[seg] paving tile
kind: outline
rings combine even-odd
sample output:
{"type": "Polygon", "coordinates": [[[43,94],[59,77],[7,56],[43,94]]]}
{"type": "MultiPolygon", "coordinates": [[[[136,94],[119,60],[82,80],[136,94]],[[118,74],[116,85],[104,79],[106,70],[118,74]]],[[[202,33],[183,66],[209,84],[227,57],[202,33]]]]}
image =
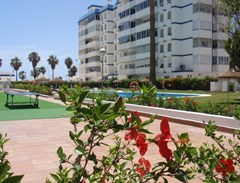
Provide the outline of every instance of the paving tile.
{"type": "MultiPolygon", "coordinates": [[[[69,131],[74,129],[70,123],[68,118],[62,118],[60,119],[22,120],[16,121],[2,121],[0,124],[1,133],[7,133],[10,140],[6,145],[6,150],[10,152],[8,158],[11,163],[12,169],[16,174],[25,174],[23,181],[23,183],[43,183],[47,177],[50,177],[49,172],[55,172],[58,167],[58,158],[56,152],[58,147],[62,146],[64,150],[68,155],[74,153],[74,143],[69,138],[69,131]]],[[[203,129],[174,123],[170,123],[171,132],[174,137],[181,133],[187,132],[189,133],[192,144],[196,146],[201,144],[204,142],[212,142],[209,138],[205,137],[203,129]]],[[[146,156],[151,162],[156,162],[160,160],[164,160],[159,153],[158,147],[151,143],[146,156]]],[[[155,133],[151,137],[153,138],[160,133],[159,125],[161,121],[157,120],[149,126],[149,130],[155,133]]],[[[99,156],[106,155],[108,147],[99,147],[94,150],[99,156]]],[[[115,145],[114,144],[113,136],[107,138],[105,142],[111,146],[115,145]]],[[[233,138],[231,134],[219,133],[217,134],[223,134],[230,138],[233,138]]],[[[178,181],[169,178],[169,182],[173,183],[178,181]]],[[[93,164],[89,162],[88,167],[91,168],[93,164]]],[[[174,148],[173,144],[169,143],[169,147],[174,148]]],[[[191,183],[199,182],[199,180],[193,180],[191,183]]],[[[124,133],[119,133],[118,135],[124,136],[124,133]]],[[[86,140],[86,136],[82,138],[86,140]]],[[[136,162],[137,160],[139,157],[136,157],[136,162]]]]}

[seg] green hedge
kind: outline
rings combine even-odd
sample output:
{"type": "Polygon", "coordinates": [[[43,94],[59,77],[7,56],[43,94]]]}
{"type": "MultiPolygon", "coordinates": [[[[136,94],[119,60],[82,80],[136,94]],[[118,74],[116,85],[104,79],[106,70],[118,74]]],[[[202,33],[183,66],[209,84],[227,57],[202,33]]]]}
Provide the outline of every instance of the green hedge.
{"type": "MultiPolygon", "coordinates": [[[[155,84],[158,90],[159,89],[164,89],[162,88],[177,90],[202,90],[209,91],[210,89],[210,83],[211,81],[215,81],[218,79],[212,77],[198,78],[197,77],[193,78],[177,77],[173,77],[175,78],[161,79],[157,79],[155,84]]],[[[51,89],[57,89],[63,85],[66,85],[71,88],[75,85],[80,85],[81,87],[85,87],[92,88],[96,87],[100,88],[101,86],[101,81],[96,82],[92,81],[81,82],[67,81],[53,81],[35,82],[31,81],[25,82],[19,81],[17,82],[13,82],[14,87],[19,86],[17,87],[21,86],[21,88],[29,87],[32,88],[28,85],[34,85],[45,86],[51,89]],[[26,87],[19,85],[15,85],[18,84],[27,85],[26,87]]],[[[129,88],[129,86],[132,81],[136,81],[138,82],[140,87],[142,87],[143,83],[141,83],[139,79],[124,79],[119,83],[114,83],[112,78],[111,80],[105,80],[103,84],[105,88],[117,88],[115,87],[122,88],[129,88]]]]}

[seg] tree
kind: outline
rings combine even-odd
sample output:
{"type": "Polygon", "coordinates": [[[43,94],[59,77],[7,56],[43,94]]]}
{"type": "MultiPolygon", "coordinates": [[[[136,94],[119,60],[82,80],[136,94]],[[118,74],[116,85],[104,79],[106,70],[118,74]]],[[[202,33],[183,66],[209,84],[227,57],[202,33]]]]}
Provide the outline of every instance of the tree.
{"type": "Polygon", "coordinates": [[[59,61],[56,56],[52,55],[50,55],[47,61],[48,61],[49,65],[51,66],[52,72],[52,79],[54,79],[54,72],[55,68],[59,61]]]}
{"type": "Polygon", "coordinates": [[[37,52],[33,52],[29,54],[28,58],[31,63],[32,61],[33,72],[33,76],[35,81],[36,76],[37,77],[35,69],[37,65],[40,60],[40,57],[37,52]]]}
{"type": "Polygon", "coordinates": [[[10,64],[14,69],[16,73],[16,80],[17,82],[18,71],[19,69],[22,65],[22,63],[18,57],[14,57],[16,58],[11,59],[11,63],[10,64]]]}
{"type": "Polygon", "coordinates": [[[43,76],[46,72],[46,68],[43,66],[42,65],[39,69],[39,72],[43,74],[43,76]]]}
{"type": "Polygon", "coordinates": [[[228,36],[228,40],[225,43],[225,49],[228,53],[230,57],[231,61],[230,64],[230,68],[236,68],[240,69],[240,1],[238,0],[230,0],[232,1],[226,0],[218,0],[219,6],[219,14],[221,15],[225,15],[226,19],[225,18],[223,22],[219,22],[224,26],[224,30],[228,36]]]}
{"type": "Polygon", "coordinates": [[[0,68],[2,65],[2,59],[0,59],[0,68]]]}
{"type": "Polygon", "coordinates": [[[34,76],[32,77],[36,76],[35,77],[34,79],[38,77],[40,74],[39,68],[37,67],[36,66],[35,70],[32,70],[30,76],[34,76]]]}
{"type": "Polygon", "coordinates": [[[77,67],[75,66],[74,66],[70,68],[68,72],[68,76],[71,77],[76,76],[77,71],[77,67]]]}
{"type": "Polygon", "coordinates": [[[155,50],[155,0],[150,0],[150,80],[154,85],[156,81],[156,68],[155,53],[156,55],[155,50]]]}
{"type": "Polygon", "coordinates": [[[72,59],[69,57],[68,56],[65,60],[65,64],[68,70],[70,69],[73,63],[72,59]]]}
{"type": "Polygon", "coordinates": [[[26,72],[25,71],[21,71],[20,70],[19,75],[18,77],[23,81],[25,78],[26,80],[26,72]]]}

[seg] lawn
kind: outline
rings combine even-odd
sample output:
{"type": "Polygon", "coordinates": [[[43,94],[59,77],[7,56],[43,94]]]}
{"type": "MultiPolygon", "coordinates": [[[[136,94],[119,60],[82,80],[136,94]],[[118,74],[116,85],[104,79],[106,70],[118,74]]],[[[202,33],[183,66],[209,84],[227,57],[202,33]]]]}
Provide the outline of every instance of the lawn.
{"type": "MultiPolygon", "coordinates": [[[[159,90],[158,88],[157,92],[175,93],[183,93],[200,94],[208,94],[212,96],[206,97],[194,97],[194,101],[195,101],[201,105],[204,105],[210,102],[215,103],[226,103],[228,102],[232,104],[236,104],[240,106],[240,92],[214,92],[204,91],[194,90],[196,91],[190,90],[159,90]]],[[[129,89],[125,89],[119,88],[119,90],[126,91],[132,91],[129,89]]]]}
{"type": "MultiPolygon", "coordinates": [[[[40,119],[55,118],[59,118],[63,117],[66,112],[65,110],[65,106],[45,101],[41,100],[39,100],[39,108],[31,108],[27,106],[20,106],[15,108],[11,108],[5,107],[6,98],[6,94],[1,92],[0,93],[0,121],[18,120],[33,119],[40,119]]],[[[15,96],[14,102],[15,101],[29,101],[28,96],[15,96]]]]}
{"type": "Polygon", "coordinates": [[[236,104],[240,106],[240,93],[238,92],[217,92],[201,91],[183,90],[158,90],[158,92],[162,92],[177,93],[184,93],[201,94],[208,94],[212,96],[206,97],[194,97],[194,101],[195,101],[200,105],[205,105],[209,103],[209,102],[216,103],[228,103],[228,102],[232,104],[236,104]]]}

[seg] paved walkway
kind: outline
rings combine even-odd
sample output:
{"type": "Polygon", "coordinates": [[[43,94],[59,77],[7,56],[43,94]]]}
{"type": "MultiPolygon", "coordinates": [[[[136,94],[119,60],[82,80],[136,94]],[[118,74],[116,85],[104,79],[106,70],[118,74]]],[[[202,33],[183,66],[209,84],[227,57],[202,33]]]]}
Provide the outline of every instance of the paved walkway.
{"type": "MultiPolygon", "coordinates": [[[[56,151],[59,146],[62,146],[64,150],[67,154],[72,154],[74,147],[72,142],[68,136],[69,130],[73,129],[72,125],[69,122],[69,118],[55,119],[24,120],[12,121],[4,121],[0,122],[0,132],[4,134],[7,133],[10,140],[6,145],[6,149],[9,153],[8,158],[15,174],[24,174],[23,183],[41,183],[45,181],[48,176],[49,179],[51,173],[55,172],[58,167],[58,159],[56,151]]],[[[205,142],[211,142],[210,138],[204,137],[204,129],[183,125],[174,123],[170,123],[172,135],[176,137],[176,135],[184,132],[188,132],[192,143],[197,146],[205,142]]],[[[153,144],[147,153],[147,158],[153,163],[161,159],[157,148],[153,144]]],[[[149,128],[149,130],[156,134],[160,133],[159,126],[160,121],[156,120],[149,128]]],[[[110,145],[113,143],[111,137],[105,141],[110,145]]],[[[106,154],[106,149],[101,150],[101,154],[106,154]]],[[[224,134],[230,138],[233,137],[229,134],[224,134]]],[[[191,182],[200,182],[200,179],[191,182]]],[[[172,180],[169,182],[178,182],[172,180]]]]}

